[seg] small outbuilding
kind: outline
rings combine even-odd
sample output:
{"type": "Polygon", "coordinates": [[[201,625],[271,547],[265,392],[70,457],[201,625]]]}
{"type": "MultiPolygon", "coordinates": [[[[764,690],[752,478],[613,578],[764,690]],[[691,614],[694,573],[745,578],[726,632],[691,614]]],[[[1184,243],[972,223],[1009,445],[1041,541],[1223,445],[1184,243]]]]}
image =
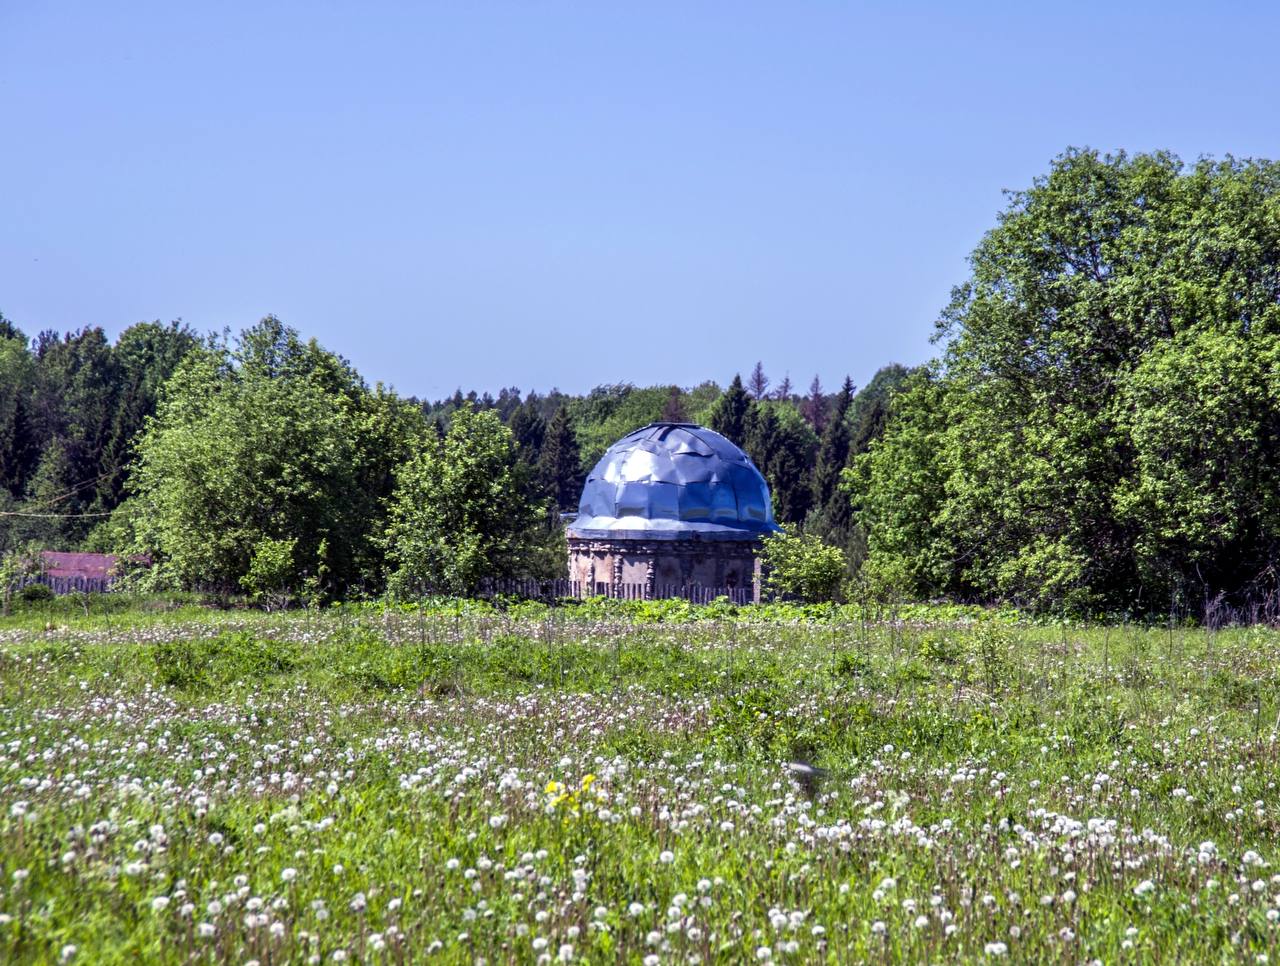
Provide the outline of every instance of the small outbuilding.
{"type": "Polygon", "coordinates": [[[776,531],[768,485],[748,456],[724,436],[696,424],[655,422],[622,438],[607,450],[586,479],[577,517],[567,527],[570,579],[581,582],[590,592],[609,592],[610,587],[643,585],[647,596],[661,596],[689,587],[750,589],[758,600],[760,580],[759,550],[762,537],[776,531]]]}

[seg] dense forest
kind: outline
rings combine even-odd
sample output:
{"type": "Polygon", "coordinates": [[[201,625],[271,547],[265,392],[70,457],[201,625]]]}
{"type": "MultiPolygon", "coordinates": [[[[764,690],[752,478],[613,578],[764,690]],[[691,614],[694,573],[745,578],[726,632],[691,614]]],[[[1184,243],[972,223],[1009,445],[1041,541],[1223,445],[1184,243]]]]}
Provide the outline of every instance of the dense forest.
{"type": "Polygon", "coordinates": [[[485,574],[550,573],[563,565],[556,514],[573,509],[586,471],[613,440],[653,420],[708,424],[744,447],[772,485],[776,517],[794,532],[841,549],[849,578],[880,593],[1136,614],[1221,600],[1239,606],[1280,592],[1280,164],[1229,158],[1186,165],[1170,154],[1111,155],[1071,150],[1009,201],[971,256],[971,271],[937,321],[938,358],[914,370],[887,364],[864,387],[774,382],[762,361],[726,386],[600,386],[583,395],[506,389],[421,402],[369,384],[343,359],[270,317],[235,337],[201,335],[178,323],[140,323],[111,342],[100,328],[29,336],[0,317],[0,550],[32,545],[132,552],[151,559],[150,580],[233,591],[306,584],[319,595],[468,587],[485,574]]]}
{"type": "MultiPolygon", "coordinates": [[[[179,323],[142,323],[126,329],[113,345],[96,326],[63,335],[48,330],[29,340],[13,322],[0,321],[0,501],[0,549],[21,546],[109,551],[163,548],[159,573],[175,560],[185,561],[170,577],[194,585],[213,575],[247,573],[258,538],[292,534],[291,559],[308,576],[323,573],[340,586],[377,586],[385,560],[375,538],[387,522],[381,505],[391,497],[396,467],[409,459],[419,437],[445,441],[460,413],[490,412],[510,433],[515,474],[510,483],[525,499],[504,501],[512,514],[532,504],[563,513],[574,510],[586,473],[613,440],[657,419],[707,423],[744,447],[772,484],[777,517],[860,554],[860,536],[839,486],[841,471],[883,431],[890,397],[909,375],[903,366],[888,365],[860,392],[848,381],[829,394],[815,376],[806,394],[795,393],[788,378],[773,387],[762,363],[724,389],[710,381],[694,387],[603,385],[582,396],[504,388],[496,395],[458,390],[451,398],[427,403],[370,387],[346,362],[269,316],[229,345],[225,337],[202,337],[179,323]],[[301,502],[267,477],[287,474],[314,481],[308,495],[328,493],[327,499],[301,502]],[[341,444],[346,476],[314,467],[322,452],[341,444]],[[346,427],[312,425],[320,410],[331,421],[353,406],[363,413],[346,427]],[[160,498],[173,512],[167,526],[155,506],[129,497],[132,492],[160,498]],[[314,409],[298,398],[321,375],[314,409]],[[371,419],[378,430],[372,437],[361,428],[371,419]],[[268,453],[276,467],[263,475],[268,453]],[[337,409],[321,400],[340,398],[337,409]]],[[[563,565],[558,555],[525,561],[525,568],[547,573],[563,565]]]]}
{"type": "Polygon", "coordinates": [[[128,327],[113,344],[100,327],[88,327],[63,335],[48,329],[30,339],[12,322],[0,315],[0,514],[0,550],[29,540],[57,550],[96,545],[90,534],[122,501],[135,439],[156,406],[162,388],[182,360],[200,341],[199,335],[179,323],[143,323],[128,327]]]}

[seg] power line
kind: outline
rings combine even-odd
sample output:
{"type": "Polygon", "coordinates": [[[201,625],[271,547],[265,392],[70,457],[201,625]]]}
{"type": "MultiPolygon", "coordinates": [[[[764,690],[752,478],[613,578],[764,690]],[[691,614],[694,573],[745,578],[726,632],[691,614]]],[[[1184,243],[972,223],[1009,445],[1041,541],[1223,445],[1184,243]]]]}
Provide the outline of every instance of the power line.
{"type": "Polygon", "coordinates": [[[49,519],[64,519],[98,517],[105,517],[113,515],[111,511],[67,514],[41,513],[36,513],[16,511],[0,511],[0,517],[44,518],[49,519]]]}
{"type": "Polygon", "coordinates": [[[84,481],[73,486],[68,490],[58,495],[47,498],[36,504],[37,507],[48,507],[68,499],[83,489],[101,482],[119,471],[120,467],[116,466],[106,471],[97,477],[84,481]]]}

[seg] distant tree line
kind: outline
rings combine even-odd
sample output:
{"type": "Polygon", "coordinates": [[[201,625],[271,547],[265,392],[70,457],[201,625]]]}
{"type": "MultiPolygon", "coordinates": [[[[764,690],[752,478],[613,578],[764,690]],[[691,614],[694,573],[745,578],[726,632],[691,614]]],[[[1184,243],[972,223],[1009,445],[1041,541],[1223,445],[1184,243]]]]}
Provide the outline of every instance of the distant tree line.
{"type": "Polygon", "coordinates": [[[101,545],[95,530],[121,501],[138,434],[155,409],[162,388],[182,360],[202,340],[182,323],[147,322],[131,326],[112,344],[100,327],[88,327],[64,335],[46,330],[29,339],[15,324],[0,315],[0,515],[0,551],[28,541],[63,550],[101,545]]]}
{"type": "Polygon", "coordinates": [[[99,328],[29,337],[0,317],[0,551],[21,545],[129,551],[153,561],[145,579],[263,596],[466,590],[483,577],[558,575],[565,564],[559,514],[574,510],[585,475],[612,441],[654,420],[707,424],[743,447],[771,484],[776,517],[791,533],[773,552],[788,592],[835,594],[853,578],[865,592],[1117,613],[1280,598],[1280,164],[1230,158],[1185,165],[1169,153],[1112,156],[1072,149],[1010,202],[972,254],[971,271],[936,324],[940,357],[917,370],[888,365],[860,390],[847,379],[833,392],[771,379],[762,361],[726,386],[600,386],[583,395],[502,390],[422,403],[367,384],[345,361],[270,317],[236,337],[201,337],[179,323],[136,324],[111,343],[99,328]]]}
{"type": "Polygon", "coordinates": [[[464,591],[486,576],[562,576],[566,558],[559,515],[574,511],[587,473],[609,444],[635,429],[657,420],[707,422],[747,449],[773,485],[777,517],[843,543],[857,532],[838,487],[839,469],[879,431],[886,401],[907,370],[891,366],[857,396],[851,384],[828,396],[816,380],[808,396],[790,395],[788,380],[770,394],[763,364],[756,363],[748,393],[739,377],[724,391],[710,381],[694,388],[603,386],[579,396],[502,390],[496,397],[473,392],[426,404],[365,383],[347,362],[270,316],[236,336],[200,336],[180,323],[143,323],[125,330],[113,345],[99,328],[28,338],[6,319],[0,323],[0,550],[31,546],[119,552],[151,561],[139,578],[149,585],[184,586],[274,600],[307,594],[320,598],[358,592],[464,591]]]}
{"type": "Polygon", "coordinates": [[[637,428],[658,421],[701,423],[721,433],[746,451],[772,486],[776,518],[785,523],[801,525],[837,543],[858,545],[860,538],[848,498],[840,489],[840,472],[883,432],[890,400],[911,372],[901,365],[886,366],[859,392],[848,378],[837,392],[827,394],[816,376],[805,396],[794,393],[787,377],[772,391],[762,362],[756,363],[746,384],[737,375],[726,390],[709,381],[688,390],[677,386],[636,387],[628,384],[597,387],[584,395],[521,393],[517,387],[505,388],[497,395],[456,392],[451,398],[421,404],[425,415],[442,433],[457,411],[489,410],[510,427],[524,462],[563,511],[574,510],[587,472],[613,442],[637,428]]]}

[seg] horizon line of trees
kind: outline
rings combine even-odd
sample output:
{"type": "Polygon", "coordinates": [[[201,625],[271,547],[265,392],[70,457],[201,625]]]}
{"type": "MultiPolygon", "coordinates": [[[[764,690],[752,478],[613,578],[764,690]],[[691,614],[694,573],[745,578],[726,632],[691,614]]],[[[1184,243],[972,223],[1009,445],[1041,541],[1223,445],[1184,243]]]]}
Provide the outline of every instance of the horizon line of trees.
{"type": "Polygon", "coordinates": [[[503,390],[496,399],[472,393],[429,404],[366,383],[345,360],[270,315],[232,340],[227,332],[201,336],[179,322],[132,325],[112,344],[98,326],[63,335],[48,330],[32,340],[0,316],[0,553],[33,546],[121,553],[154,561],[144,579],[151,586],[172,585],[278,596],[285,585],[319,596],[428,586],[461,591],[485,576],[559,576],[566,563],[559,514],[575,510],[588,469],[614,440],[651,421],[707,422],[747,450],[773,486],[777,519],[845,543],[854,535],[838,486],[840,469],[882,429],[888,399],[908,370],[887,366],[861,394],[847,381],[838,393],[826,395],[816,377],[807,396],[792,395],[788,379],[772,393],[762,363],[757,363],[746,388],[738,376],[725,391],[711,381],[693,388],[601,386],[582,396],[503,390]],[[422,508],[430,503],[447,509],[436,522],[435,549],[409,549],[412,533],[431,530],[422,508]],[[473,477],[462,480],[455,471],[468,465],[473,477]]]}
{"type": "Polygon", "coordinates": [[[23,542],[148,553],[157,563],[147,578],[262,593],[285,579],[317,595],[466,588],[483,576],[532,575],[564,564],[556,513],[574,509],[585,473],[611,442],[655,419],[703,422],[745,448],[772,486],[776,518],[805,540],[789,548],[790,557],[822,559],[822,586],[832,585],[832,547],[862,586],[895,595],[1138,614],[1220,600],[1235,606],[1280,596],[1280,164],[1262,160],[1202,159],[1189,166],[1167,152],[1130,155],[1070,149],[1009,202],[971,256],[971,272],[937,322],[938,357],[923,367],[886,366],[860,391],[848,380],[830,394],[816,381],[802,394],[785,378],[774,388],[762,362],[727,386],[601,386],[585,394],[503,392],[420,402],[365,383],[346,362],[269,316],[236,339],[198,335],[179,323],[134,325],[112,345],[97,328],[28,338],[0,317],[0,551],[23,542]]]}

